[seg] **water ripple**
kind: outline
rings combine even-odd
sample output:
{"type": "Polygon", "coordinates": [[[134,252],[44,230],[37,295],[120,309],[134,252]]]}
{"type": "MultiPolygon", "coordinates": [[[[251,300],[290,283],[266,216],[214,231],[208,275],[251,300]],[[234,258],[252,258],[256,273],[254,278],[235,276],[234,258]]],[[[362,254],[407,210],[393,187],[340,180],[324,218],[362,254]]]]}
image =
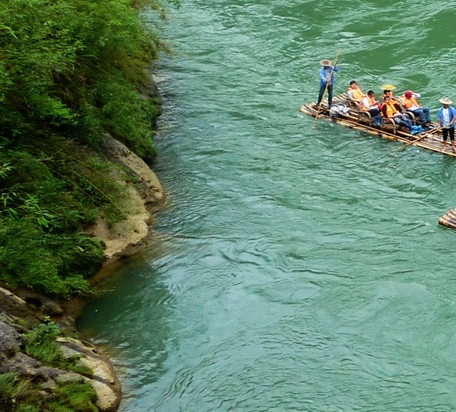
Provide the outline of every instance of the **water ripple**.
{"type": "Polygon", "coordinates": [[[455,233],[439,226],[436,219],[454,205],[454,160],[410,146],[399,151],[400,144],[346,129],[332,122],[315,122],[298,111],[300,104],[317,99],[319,59],[333,58],[340,49],[340,72],[336,77],[335,92],[343,92],[354,77],[365,90],[372,88],[379,95],[381,84],[392,81],[398,94],[407,89],[419,91],[434,117],[443,93],[456,98],[455,75],[450,67],[456,56],[451,30],[456,14],[449,1],[288,1],[187,0],[182,9],[170,11],[167,39],[176,50],[159,61],[157,79],[164,100],[157,141],[159,155],[154,166],[168,195],[168,209],[158,214],[154,227],[160,238],[143,260],[126,263],[111,294],[89,306],[80,324],[100,343],[111,343],[126,395],[121,410],[130,412],[279,411],[340,412],[453,411],[456,361],[455,304],[456,285],[452,249],[455,233]]]}

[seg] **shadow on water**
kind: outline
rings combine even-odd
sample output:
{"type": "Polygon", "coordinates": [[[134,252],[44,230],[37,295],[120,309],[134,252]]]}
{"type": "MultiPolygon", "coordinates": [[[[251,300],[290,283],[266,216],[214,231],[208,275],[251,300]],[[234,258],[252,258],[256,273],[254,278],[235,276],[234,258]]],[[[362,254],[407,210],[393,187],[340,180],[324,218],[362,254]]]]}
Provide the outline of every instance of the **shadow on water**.
{"type": "MultiPolygon", "coordinates": [[[[166,347],[170,339],[170,331],[168,323],[169,316],[172,311],[172,297],[161,277],[160,271],[156,266],[159,260],[156,251],[146,250],[132,257],[123,259],[112,267],[110,275],[99,286],[96,292],[100,296],[87,304],[82,315],[77,322],[77,327],[82,334],[92,340],[94,344],[103,346],[111,357],[118,372],[124,379],[128,378],[137,385],[143,385],[150,384],[160,377],[164,370],[163,365],[167,358],[167,352],[166,347]],[[140,363],[143,367],[150,366],[149,373],[139,375],[132,372],[133,365],[140,363]],[[103,334],[99,329],[99,325],[103,325],[103,334]]],[[[124,390],[129,388],[124,385],[124,390]]]]}

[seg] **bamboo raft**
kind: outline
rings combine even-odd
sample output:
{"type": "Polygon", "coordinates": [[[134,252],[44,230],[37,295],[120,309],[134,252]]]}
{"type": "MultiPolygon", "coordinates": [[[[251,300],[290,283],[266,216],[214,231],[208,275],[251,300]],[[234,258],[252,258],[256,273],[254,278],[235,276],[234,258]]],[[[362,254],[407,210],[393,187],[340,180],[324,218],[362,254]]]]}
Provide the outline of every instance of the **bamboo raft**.
{"type": "Polygon", "coordinates": [[[440,217],[438,221],[441,225],[454,229],[456,229],[456,209],[450,209],[450,210],[440,217]]]}
{"type": "MultiPolygon", "coordinates": [[[[456,158],[456,154],[449,149],[443,150],[443,139],[441,131],[436,132],[437,123],[432,122],[430,130],[413,135],[401,128],[385,124],[379,127],[372,126],[371,122],[367,116],[363,116],[359,111],[352,109],[347,113],[334,116],[330,115],[327,105],[322,103],[319,110],[316,106],[316,102],[302,105],[299,110],[303,113],[315,119],[330,121],[338,123],[347,128],[360,131],[375,136],[402,143],[406,146],[411,145],[427,150],[451,156],[456,158]]],[[[451,209],[438,219],[438,223],[444,226],[452,229],[456,229],[456,208],[451,209]]],[[[344,93],[333,97],[333,105],[345,105],[348,96],[344,93]]]]}
{"type": "MultiPolygon", "coordinates": [[[[389,124],[384,124],[380,127],[376,127],[372,125],[367,116],[363,116],[363,113],[353,108],[346,114],[338,114],[332,117],[326,104],[322,103],[319,111],[316,105],[316,101],[311,103],[302,105],[299,110],[303,113],[311,117],[323,120],[335,122],[347,128],[360,131],[375,136],[402,143],[406,146],[411,145],[427,150],[447,155],[456,158],[456,154],[449,148],[443,151],[443,140],[441,131],[436,132],[437,123],[432,122],[430,130],[413,135],[401,127],[396,127],[389,124]]],[[[347,100],[347,94],[343,93],[333,97],[333,105],[344,105],[347,100]]]]}

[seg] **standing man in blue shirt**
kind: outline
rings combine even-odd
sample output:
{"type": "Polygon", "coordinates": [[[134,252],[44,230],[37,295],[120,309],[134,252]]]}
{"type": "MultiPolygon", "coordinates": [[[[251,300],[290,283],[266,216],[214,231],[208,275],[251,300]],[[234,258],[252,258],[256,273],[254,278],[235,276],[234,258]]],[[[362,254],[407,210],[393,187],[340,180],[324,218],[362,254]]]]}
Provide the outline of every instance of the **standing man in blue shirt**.
{"type": "Polygon", "coordinates": [[[454,103],[447,97],[444,97],[438,100],[443,106],[438,110],[437,115],[439,122],[438,130],[442,129],[443,141],[443,150],[445,151],[447,147],[447,140],[449,136],[453,152],[456,152],[455,141],[455,128],[454,124],[456,121],[456,109],[450,104],[454,103]]]}
{"type": "Polygon", "coordinates": [[[331,61],[327,59],[322,59],[320,63],[322,67],[319,72],[320,78],[320,89],[317,104],[319,108],[325,92],[326,90],[328,93],[328,109],[331,108],[333,95],[334,72],[339,72],[339,68],[337,65],[333,66],[331,61]]]}

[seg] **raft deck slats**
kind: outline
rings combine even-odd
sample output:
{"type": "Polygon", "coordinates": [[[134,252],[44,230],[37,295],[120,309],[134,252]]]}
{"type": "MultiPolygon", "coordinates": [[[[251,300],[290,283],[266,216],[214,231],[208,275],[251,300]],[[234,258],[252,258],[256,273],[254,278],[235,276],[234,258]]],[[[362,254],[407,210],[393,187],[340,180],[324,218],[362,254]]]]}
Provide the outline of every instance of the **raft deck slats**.
{"type": "Polygon", "coordinates": [[[454,229],[456,229],[456,209],[450,209],[450,210],[440,217],[438,221],[441,225],[454,229]]]}
{"type": "MultiPolygon", "coordinates": [[[[375,136],[400,142],[406,145],[414,146],[431,151],[447,155],[456,158],[456,154],[449,149],[445,151],[443,149],[443,140],[441,131],[435,132],[431,130],[423,132],[417,135],[413,135],[407,132],[402,130],[398,127],[395,131],[391,126],[387,125],[379,128],[371,126],[367,123],[359,120],[357,111],[353,109],[346,114],[340,114],[331,118],[327,105],[323,103],[318,111],[315,107],[316,101],[309,104],[305,104],[300,107],[301,112],[311,117],[323,120],[336,122],[347,128],[360,131],[375,136]]],[[[344,104],[348,96],[344,93],[333,97],[333,105],[344,104]]],[[[431,127],[436,128],[437,123],[431,123],[431,127]]]]}

